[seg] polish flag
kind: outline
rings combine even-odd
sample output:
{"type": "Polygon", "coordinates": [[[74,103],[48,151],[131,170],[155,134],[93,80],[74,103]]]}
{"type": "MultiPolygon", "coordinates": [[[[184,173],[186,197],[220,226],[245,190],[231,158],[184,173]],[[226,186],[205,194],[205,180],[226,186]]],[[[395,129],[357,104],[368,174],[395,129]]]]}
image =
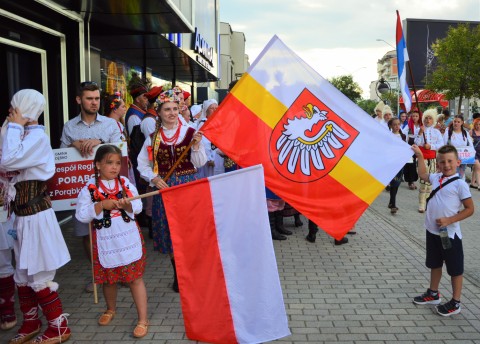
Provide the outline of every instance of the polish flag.
{"type": "Polygon", "coordinates": [[[264,172],[261,164],[252,167],[208,178],[166,189],[162,193],[174,248],[181,302],[186,332],[189,339],[213,343],[258,343],[270,341],[290,335],[269,225],[264,185],[264,172]]]}

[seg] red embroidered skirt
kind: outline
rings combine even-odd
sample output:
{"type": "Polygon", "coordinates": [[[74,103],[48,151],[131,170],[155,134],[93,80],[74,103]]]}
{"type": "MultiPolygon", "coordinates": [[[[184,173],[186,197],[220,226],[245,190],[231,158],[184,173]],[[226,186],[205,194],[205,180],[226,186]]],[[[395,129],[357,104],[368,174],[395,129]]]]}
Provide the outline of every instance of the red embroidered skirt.
{"type": "Polygon", "coordinates": [[[130,283],[137,279],[142,277],[144,273],[146,262],[146,250],[143,236],[141,231],[139,229],[142,245],[142,257],[138,260],[127,265],[114,268],[105,268],[99,263],[96,235],[96,230],[92,230],[93,265],[95,277],[94,279],[96,284],[101,284],[105,283],[112,284],[120,282],[126,283],[130,283]]]}

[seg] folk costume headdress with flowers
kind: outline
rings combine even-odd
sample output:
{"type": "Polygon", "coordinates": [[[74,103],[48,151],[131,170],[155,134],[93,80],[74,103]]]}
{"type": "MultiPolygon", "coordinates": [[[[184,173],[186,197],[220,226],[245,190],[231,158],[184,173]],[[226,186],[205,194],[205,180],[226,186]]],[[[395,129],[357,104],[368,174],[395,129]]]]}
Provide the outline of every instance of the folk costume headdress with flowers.
{"type": "MultiPolygon", "coordinates": [[[[164,171],[159,167],[159,163],[156,158],[162,145],[172,151],[169,154],[173,160],[176,160],[177,149],[183,149],[186,147],[177,147],[185,142],[183,142],[186,138],[189,143],[194,132],[187,132],[180,142],[180,138],[182,130],[182,124],[179,118],[178,121],[172,129],[174,131],[173,135],[167,135],[165,132],[166,128],[161,125],[161,121],[158,122],[156,131],[151,135],[152,146],[148,147],[149,156],[149,160],[152,161],[153,166],[152,170],[157,175],[162,174],[164,171]]],[[[180,99],[174,88],[161,93],[157,101],[159,105],[159,112],[164,103],[170,102],[179,103],[180,99]]],[[[194,169],[193,164],[190,169],[191,161],[184,161],[180,165],[180,169],[184,168],[183,164],[188,164],[189,166],[182,172],[189,173],[194,169]]],[[[169,161],[173,165],[174,161],[169,161]]]]}
{"type": "Polygon", "coordinates": [[[118,109],[121,103],[122,97],[120,92],[115,92],[113,95],[109,96],[109,104],[107,104],[108,108],[112,110],[113,111],[114,109],[118,109]]]}

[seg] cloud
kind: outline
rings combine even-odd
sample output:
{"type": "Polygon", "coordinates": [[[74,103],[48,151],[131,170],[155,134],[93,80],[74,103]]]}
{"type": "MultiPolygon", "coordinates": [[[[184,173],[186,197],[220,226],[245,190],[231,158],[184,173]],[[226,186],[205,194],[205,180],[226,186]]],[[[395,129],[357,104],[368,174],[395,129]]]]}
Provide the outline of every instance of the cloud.
{"type": "Polygon", "coordinates": [[[220,20],[230,23],[234,31],[244,32],[246,39],[246,51],[252,61],[260,52],[273,35],[277,34],[287,45],[310,64],[316,70],[326,78],[347,73],[339,65],[352,72],[361,67],[367,67],[354,73],[354,79],[358,80],[366,95],[370,81],[377,79],[376,62],[391,48],[384,43],[376,41],[377,37],[395,45],[396,9],[400,11],[401,19],[416,18],[454,20],[469,20],[476,21],[480,16],[480,0],[396,0],[392,1],[324,0],[320,1],[304,0],[246,0],[242,1],[222,1],[220,5],[220,20]]]}

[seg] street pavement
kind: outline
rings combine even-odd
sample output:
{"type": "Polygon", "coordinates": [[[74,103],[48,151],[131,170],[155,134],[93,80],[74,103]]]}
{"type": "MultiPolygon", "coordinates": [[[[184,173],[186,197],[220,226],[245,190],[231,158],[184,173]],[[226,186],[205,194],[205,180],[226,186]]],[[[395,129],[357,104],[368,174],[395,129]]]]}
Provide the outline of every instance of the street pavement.
{"type": "MultiPolygon", "coordinates": [[[[383,192],[356,224],[357,235],[349,235],[349,244],[335,247],[332,239],[322,232],[318,234],[316,243],[312,244],[305,241],[307,222],[303,217],[304,227],[293,229],[293,218],[286,218],[285,223],[294,233],[288,240],[274,243],[291,335],[276,342],[285,343],[480,343],[480,274],[479,253],[480,241],[477,222],[480,211],[462,223],[465,253],[465,275],[461,313],[447,318],[437,315],[432,306],[421,306],[412,304],[412,298],[424,292],[428,286],[429,271],[424,265],[424,254],[425,231],[423,227],[423,215],[417,212],[418,191],[409,190],[403,182],[398,193],[399,213],[391,215],[388,208],[388,192],[383,192]]],[[[59,292],[66,312],[70,313],[69,321],[72,331],[71,343],[131,343],[138,342],[131,336],[136,320],[136,311],[128,288],[119,289],[117,315],[109,326],[99,327],[96,320],[104,309],[103,299],[99,290],[99,303],[94,305],[92,295],[82,291],[89,278],[91,268],[84,257],[80,241],[72,235],[72,223],[68,222],[62,226],[73,260],[58,272],[59,292]]],[[[147,237],[148,261],[145,280],[148,291],[150,324],[149,334],[138,343],[194,343],[186,338],[178,295],[171,290],[172,270],[168,257],[153,252],[151,241],[147,237]]],[[[440,291],[445,301],[451,298],[450,278],[444,273],[440,291]]],[[[0,342],[5,342],[14,335],[17,328],[0,334],[0,342]]],[[[480,206],[480,191],[472,189],[475,204],[480,206]]]]}

